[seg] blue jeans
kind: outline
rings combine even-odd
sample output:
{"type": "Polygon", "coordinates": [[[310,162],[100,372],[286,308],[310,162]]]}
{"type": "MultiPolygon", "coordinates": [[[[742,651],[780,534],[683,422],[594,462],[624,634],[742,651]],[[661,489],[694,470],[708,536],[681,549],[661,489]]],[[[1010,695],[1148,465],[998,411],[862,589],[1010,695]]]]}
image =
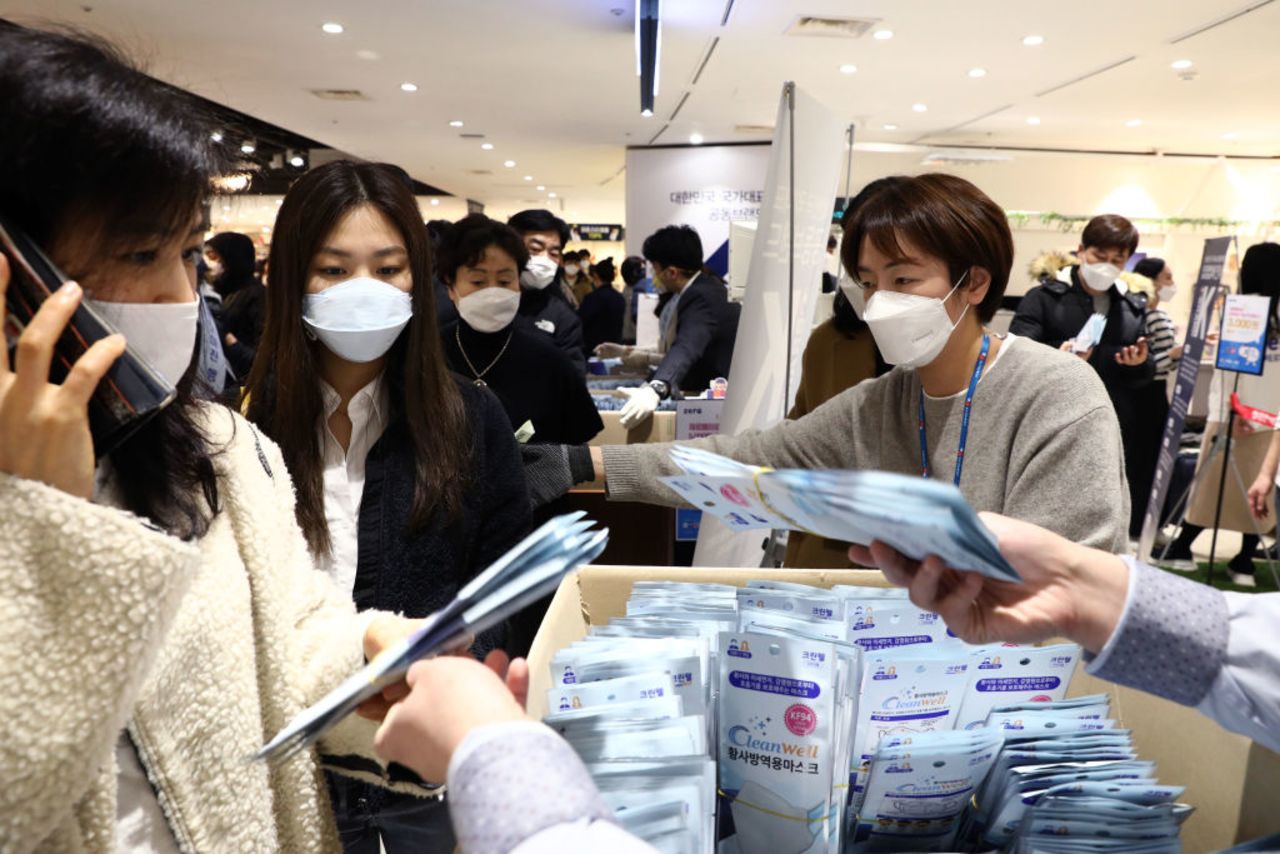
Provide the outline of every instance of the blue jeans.
{"type": "Polygon", "coordinates": [[[456,845],[446,802],[431,798],[426,799],[398,793],[327,771],[326,777],[342,844],[345,854],[380,854],[380,843],[388,854],[451,854],[456,845]]]}

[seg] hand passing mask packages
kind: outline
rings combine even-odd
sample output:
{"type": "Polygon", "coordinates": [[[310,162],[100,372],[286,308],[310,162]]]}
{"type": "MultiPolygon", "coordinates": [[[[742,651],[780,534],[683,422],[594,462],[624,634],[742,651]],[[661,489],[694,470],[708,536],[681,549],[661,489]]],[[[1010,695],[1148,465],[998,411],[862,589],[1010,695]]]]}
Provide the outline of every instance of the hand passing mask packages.
{"type": "Polygon", "coordinates": [[[866,545],[878,540],[920,560],[931,553],[994,579],[1017,583],[1018,574],[999,552],[994,538],[954,486],[944,482],[878,471],[774,470],[745,465],[709,452],[677,446],[672,452],[672,459],[686,474],[660,479],[693,506],[718,517],[732,530],[778,528],[814,533],[833,540],[866,545]]]}
{"type": "Polygon", "coordinates": [[[625,388],[621,390],[630,397],[621,411],[620,422],[621,426],[629,430],[650,418],[659,406],[660,398],[654,389],[647,385],[634,388],[625,388]]]}

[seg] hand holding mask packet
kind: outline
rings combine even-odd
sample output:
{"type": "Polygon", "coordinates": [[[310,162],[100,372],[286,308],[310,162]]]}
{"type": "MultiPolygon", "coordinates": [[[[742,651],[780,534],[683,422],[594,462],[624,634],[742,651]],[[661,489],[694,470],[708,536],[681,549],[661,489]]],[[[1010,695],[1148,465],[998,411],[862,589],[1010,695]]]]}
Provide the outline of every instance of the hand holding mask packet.
{"type": "MultiPolygon", "coordinates": [[[[102,459],[176,398],[175,382],[184,374],[194,352],[198,302],[176,307],[187,319],[182,327],[189,332],[185,359],[176,375],[161,373],[158,365],[149,363],[139,348],[142,340],[138,335],[126,336],[126,350],[115,362],[95,389],[89,401],[88,413],[95,457],[102,459]]],[[[23,328],[30,323],[42,303],[68,279],[28,236],[4,218],[0,218],[0,251],[8,258],[11,278],[6,294],[6,311],[23,328]]],[[[55,344],[50,382],[61,383],[75,363],[94,343],[119,331],[103,313],[102,309],[125,304],[99,303],[83,299],[55,344]]]]}
{"type": "Polygon", "coordinates": [[[1095,313],[1090,316],[1081,330],[1072,341],[1072,353],[1083,354],[1093,349],[1100,343],[1107,324],[1107,316],[1100,313],[1095,313]]]}
{"type": "Polygon", "coordinates": [[[748,466],[703,450],[678,446],[672,450],[672,460],[685,473],[659,479],[693,506],[715,515],[732,530],[778,528],[808,532],[839,541],[863,545],[879,539],[915,560],[935,553],[949,565],[971,569],[996,580],[1018,582],[1021,577],[1000,553],[994,537],[951,483],[878,471],[774,470],[748,466]]]}

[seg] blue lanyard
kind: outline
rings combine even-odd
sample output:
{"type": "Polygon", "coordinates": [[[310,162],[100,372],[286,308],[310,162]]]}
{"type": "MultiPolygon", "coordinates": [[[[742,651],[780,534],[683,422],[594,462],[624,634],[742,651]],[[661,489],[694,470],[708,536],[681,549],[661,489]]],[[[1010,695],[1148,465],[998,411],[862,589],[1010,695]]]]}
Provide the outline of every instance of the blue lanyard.
{"type": "MultiPolygon", "coordinates": [[[[984,334],[980,353],[965,397],[959,443],[956,459],[954,483],[958,488],[960,483],[963,465],[973,397],[986,364],[990,345],[989,335],[984,334]]],[[[928,458],[924,393],[922,387],[919,396],[919,435],[921,458],[922,477],[928,478],[932,475],[928,458]]]]}

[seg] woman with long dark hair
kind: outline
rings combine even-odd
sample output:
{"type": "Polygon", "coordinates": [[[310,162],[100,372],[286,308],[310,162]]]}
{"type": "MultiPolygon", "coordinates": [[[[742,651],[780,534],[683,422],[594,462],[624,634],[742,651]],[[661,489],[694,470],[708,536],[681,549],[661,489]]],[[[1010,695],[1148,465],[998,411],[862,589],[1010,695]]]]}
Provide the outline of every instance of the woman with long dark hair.
{"type": "MultiPolygon", "coordinates": [[[[450,373],[437,330],[430,241],[411,190],[390,166],[340,161],[321,166],[296,181],[280,207],[270,254],[266,329],[248,386],[248,417],[279,445],[298,493],[297,517],[317,566],[353,597],[359,610],[374,608],[422,618],[447,603],[461,587],[528,532],[530,513],[518,448],[502,405],[489,390],[450,373]]],[[[453,843],[445,811],[435,802],[336,778],[331,779],[341,835],[348,851],[377,850],[379,838],[387,850],[452,851],[453,843]]],[[[478,637],[474,650],[483,654],[504,642],[501,629],[478,637]]],[[[342,768],[361,767],[360,757],[334,756],[330,763],[342,768]]]]}
{"type": "MultiPolygon", "coordinates": [[[[9,226],[24,231],[74,280],[45,302],[17,341],[14,362],[0,349],[0,508],[0,710],[6,747],[0,756],[0,840],[22,850],[95,851],[338,851],[338,841],[315,750],[277,766],[243,762],[263,741],[414,624],[389,614],[356,615],[348,596],[314,570],[294,509],[289,473],[276,446],[232,410],[195,398],[195,263],[201,252],[201,208],[213,178],[231,167],[230,153],[210,143],[212,126],[192,99],[132,68],[109,46],[91,39],[0,25],[0,95],[9,132],[0,135],[0,211],[9,226]],[[95,459],[87,412],[88,397],[125,345],[119,335],[101,341],[73,365],[62,384],[49,382],[54,345],[83,295],[124,333],[130,347],[177,387],[177,399],[103,459],[95,459]]],[[[373,758],[370,727],[352,719],[329,736],[373,758]]],[[[0,293],[9,286],[12,265],[0,256],[0,293]]]]}
{"type": "Polygon", "coordinates": [[[255,248],[251,237],[235,232],[222,232],[211,237],[205,244],[205,256],[210,265],[212,285],[222,300],[221,322],[223,347],[231,366],[237,377],[243,383],[250,371],[263,330],[265,319],[265,290],[256,272],[257,264],[255,248]]]}

